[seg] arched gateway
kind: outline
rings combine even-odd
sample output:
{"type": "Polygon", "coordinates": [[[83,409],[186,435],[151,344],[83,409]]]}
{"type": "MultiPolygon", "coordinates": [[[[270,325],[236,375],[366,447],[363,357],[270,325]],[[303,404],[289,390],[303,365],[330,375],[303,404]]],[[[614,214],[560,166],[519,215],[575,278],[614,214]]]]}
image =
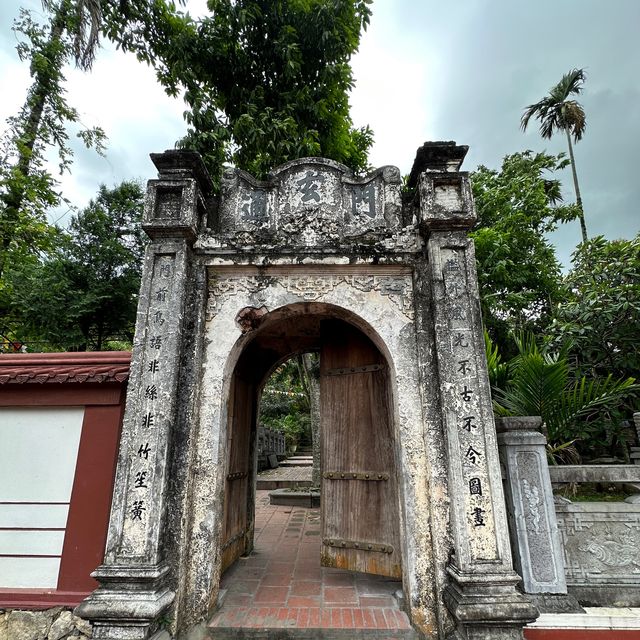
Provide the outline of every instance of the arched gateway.
{"type": "Polygon", "coordinates": [[[238,169],[224,173],[220,201],[211,199],[211,182],[197,153],[173,151],[152,156],[160,178],[149,182],[144,226],[151,239],[145,260],[127,404],[104,564],[94,574],[102,586],[80,605],[79,613],[93,621],[95,639],[128,640],[167,636],[160,622],[170,620],[169,629],[176,638],[193,637],[215,608],[222,571],[240,555],[250,552],[253,536],[254,440],[258,393],[267,374],[287,356],[307,351],[320,351],[323,452],[322,562],[361,571],[402,577],[409,617],[425,638],[495,639],[522,637],[522,626],[537,616],[534,606],[515,589],[519,578],[513,571],[484,354],[473,247],[465,232],[475,220],[467,173],[458,171],[467,149],[451,143],[428,143],[420,148],[408,183],[414,196],[401,199],[399,170],[386,166],[359,180],[338,163],[309,157],[275,168],[268,181],[260,182],[238,169]]]}

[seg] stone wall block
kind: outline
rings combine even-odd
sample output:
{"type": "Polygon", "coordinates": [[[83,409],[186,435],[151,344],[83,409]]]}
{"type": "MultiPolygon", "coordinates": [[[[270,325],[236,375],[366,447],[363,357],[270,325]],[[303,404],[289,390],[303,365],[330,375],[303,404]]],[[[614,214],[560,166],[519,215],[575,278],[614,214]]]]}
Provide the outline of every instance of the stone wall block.
{"type": "Polygon", "coordinates": [[[87,622],[76,617],[68,610],[58,607],[44,610],[8,610],[0,613],[0,640],[84,640],[92,637],[91,625],[87,622]]]}
{"type": "Polygon", "coordinates": [[[582,602],[594,606],[609,606],[640,607],[640,584],[638,578],[640,571],[640,505],[623,502],[587,502],[573,503],[567,500],[559,500],[555,505],[564,554],[564,561],[568,590],[582,602]]]}

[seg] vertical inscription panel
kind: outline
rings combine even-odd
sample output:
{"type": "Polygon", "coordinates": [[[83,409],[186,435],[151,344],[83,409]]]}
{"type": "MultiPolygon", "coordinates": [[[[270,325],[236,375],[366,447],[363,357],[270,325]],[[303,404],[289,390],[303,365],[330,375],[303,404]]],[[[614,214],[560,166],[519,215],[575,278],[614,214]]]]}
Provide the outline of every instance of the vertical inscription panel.
{"type": "Polygon", "coordinates": [[[164,480],[168,436],[173,418],[177,372],[176,359],[179,346],[179,328],[180,314],[175,311],[180,308],[180,292],[174,277],[176,270],[176,254],[155,254],[148,296],[148,302],[140,346],[139,383],[133,389],[138,396],[127,404],[127,421],[130,438],[127,462],[126,490],[124,506],[122,535],[120,543],[120,554],[131,557],[146,557],[148,543],[157,536],[160,524],[162,492],[164,480]]]}
{"type": "Polygon", "coordinates": [[[466,239],[455,236],[445,242],[430,240],[429,246],[434,286],[434,308],[440,380],[449,454],[450,476],[453,499],[452,512],[455,523],[455,534],[461,542],[457,559],[461,568],[469,568],[477,563],[501,563],[501,552],[496,531],[495,500],[495,485],[500,479],[498,462],[494,444],[487,441],[487,433],[493,430],[490,393],[487,380],[480,320],[475,311],[477,294],[473,258],[469,253],[466,239]]]}

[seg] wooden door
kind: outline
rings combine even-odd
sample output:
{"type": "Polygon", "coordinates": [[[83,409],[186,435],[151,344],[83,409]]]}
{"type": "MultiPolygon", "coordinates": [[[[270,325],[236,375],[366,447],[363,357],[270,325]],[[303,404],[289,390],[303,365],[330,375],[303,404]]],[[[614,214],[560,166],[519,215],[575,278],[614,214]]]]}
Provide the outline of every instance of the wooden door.
{"type": "Polygon", "coordinates": [[[320,369],[321,401],[322,484],[321,489],[322,538],[321,565],[395,577],[401,577],[401,557],[396,472],[388,371],[382,354],[362,332],[344,322],[333,320],[323,322],[320,369]]]}
{"type": "Polygon", "coordinates": [[[227,443],[228,460],[224,496],[224,513],[221,555],[221,571],[225,570],[239,557],[250,552],[253,538],[253,445],[252,447],[255,416],[255,401],[254,386],[236,374],[232,385],[230,398],[227,443]]]}

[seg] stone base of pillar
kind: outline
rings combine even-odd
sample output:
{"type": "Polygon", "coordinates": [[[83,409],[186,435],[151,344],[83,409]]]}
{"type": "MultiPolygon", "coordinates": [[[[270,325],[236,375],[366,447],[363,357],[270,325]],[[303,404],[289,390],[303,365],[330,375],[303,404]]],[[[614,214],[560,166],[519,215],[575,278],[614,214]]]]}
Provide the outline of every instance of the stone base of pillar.
{"type": "Polygon", "coordinates": [[[157,636],[157,621],[162,612],[168,608],[176,595],[164,585],[168,570],[167,566],[102,565],[91,575],[100,582],[101,586],[76,607],[75,614],[92,622],[94,640],[147,640],[152,635],[157,636]]]}
{"type": "Polygon", "coordinates": [[[572,594],[557,594],[552,593],[548,594],[528,594],[534,604],[541,613],[586,613],[580,605],[577,599],[572,594]]]}
{"type": "Polygon", "coordinates": [[[464,574],[454,567],[449,567],[448,572],[452,579],[444,592],[444,601],[458,626],[448,640],[521,640],[523,636],[523,627],[537,618],[539,613],[529,597],[517,591],[516,586],[520,579],[515,573],[507,574],[464,574]]]}

